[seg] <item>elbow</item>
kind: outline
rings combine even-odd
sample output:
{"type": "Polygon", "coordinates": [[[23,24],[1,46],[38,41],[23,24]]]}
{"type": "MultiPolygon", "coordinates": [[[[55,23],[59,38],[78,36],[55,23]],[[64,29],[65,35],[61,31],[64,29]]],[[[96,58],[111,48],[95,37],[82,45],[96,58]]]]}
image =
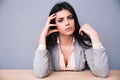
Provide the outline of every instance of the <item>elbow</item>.
{"type": "Polygon", "coordinates": [[[50,73],[50,69],[49,66],[45,65],[47,66],[40,66],[36,64],[33,65],[33,70],[36,76],[36,77],[43,78],[47,77],[50,73]]]}
{"type": "Polygon", "coordinates": [[[99,73],[95,75],[102,78],[107,78],[109,75],[109,70],[107,71],[102,71],[99,73]]]}
{"type": "Polygon", "coordinates": [[[44,78],[48,76],[50,72],[49,70],[44,70],[46,71],[42,70],[34,69],[34,74],[35,72],[36,77],[40,78],[44,78]]]}
{"type": "Polygon", "coordinates": [[[98,77],[105,78],[109,77],[108,76],[108,75],[109,74],[106,73],[98,75],[98,77]]]}
{"type": "Polygon", "coordinates": [[[36,76],[36,77],[40,78],[44,78],[48,76],[49,73],[47,72],[43,72],[42,70],[38,71],[40,70],[34,70],[34,72],[36,76]]]}
{"type": "Polygon", "coordinates": [[[48,76],[49,74],[49,72],[45,72],[41,70],[40,71],[38,70],[34,70],[34,72],[36,76],[36,77],[40,78],[44,78],[48,76]]]}
{"type": "Polygon", "coordinates": [[[106,78],[109,76],[109,69],[107,68],[101,69],[97,68],[93,68],[95,69],[92,69],[92,73],[97,77],[106,78]]]}
{"type": "Polygon", "coordinates": [[[36,77],[40,78],[44,78],[48,76],[47,74],[43,74],[39,73],[41,74],[36,73],[36,77]]]}

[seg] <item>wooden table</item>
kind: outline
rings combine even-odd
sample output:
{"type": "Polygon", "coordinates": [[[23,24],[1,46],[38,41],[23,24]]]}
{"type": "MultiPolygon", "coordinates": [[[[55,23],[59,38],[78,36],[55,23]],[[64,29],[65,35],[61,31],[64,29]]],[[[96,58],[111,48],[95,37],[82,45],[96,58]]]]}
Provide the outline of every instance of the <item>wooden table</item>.
{"type": "Polygon", "coordinates": [[[107,78],[103,78],[95,77],[89,70],[78,72],[73,72],[67,71],[69,72],[65,71],[67,72],[52,72],[51,75],[47,76],[49,77],[44,78],[40,78],[36,77],[34,72],[32,71],[34,70],[0,70],[0,80],[120,80],[120,70],[110,70],[109,77],[107,78]]]}

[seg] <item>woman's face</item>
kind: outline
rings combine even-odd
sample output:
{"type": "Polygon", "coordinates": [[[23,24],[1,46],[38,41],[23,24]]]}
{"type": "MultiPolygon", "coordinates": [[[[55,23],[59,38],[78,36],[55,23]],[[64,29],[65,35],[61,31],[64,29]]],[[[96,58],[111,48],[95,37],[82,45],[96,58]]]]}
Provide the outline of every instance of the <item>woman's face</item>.
{"type": "Polygon", "coordinates": [[[73,16],[68,10],[63,9],[63,10],[60,11],[56,13],[56,20],[55,18],[56,22],[57,28],[61,36],[62,35],[72,35],[75,29],[75,24],[73,16]]]}

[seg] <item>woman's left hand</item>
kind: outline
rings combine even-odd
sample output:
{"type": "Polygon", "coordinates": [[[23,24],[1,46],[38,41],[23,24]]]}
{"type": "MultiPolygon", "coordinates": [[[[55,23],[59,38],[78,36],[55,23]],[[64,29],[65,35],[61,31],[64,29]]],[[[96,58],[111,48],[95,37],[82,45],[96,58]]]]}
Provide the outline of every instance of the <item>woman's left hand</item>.
{"type": "Polygon", "coordinates": [[[92,28],[89,24],[86,24],[82,25],[79,31],[79,33],[81,36],[83,31],[85,33],[89,36],[90,36],[92,43],[92,44],[97,43],[101,42],[100,41],[98,34],[94,28],[92,28]]]}

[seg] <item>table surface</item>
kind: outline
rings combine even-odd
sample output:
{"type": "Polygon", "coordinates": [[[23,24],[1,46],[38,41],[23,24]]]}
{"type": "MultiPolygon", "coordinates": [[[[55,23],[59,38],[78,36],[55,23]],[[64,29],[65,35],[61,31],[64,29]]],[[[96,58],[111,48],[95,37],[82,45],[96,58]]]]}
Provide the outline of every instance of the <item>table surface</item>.
{"type": "Polygon", "coordinates": [[[52,72],[48,77],[44,78],[40,78],[36,77],[35,72],[34,74],[33,70],[0,70],[0,80],[120,80],[120,70],[110,70],[109,75],[110,76],[106,78],[102,78],[96,77],[92,74],[90,70],[83,71],[79,72],[66,71],[60,72],[52,72]]]}

